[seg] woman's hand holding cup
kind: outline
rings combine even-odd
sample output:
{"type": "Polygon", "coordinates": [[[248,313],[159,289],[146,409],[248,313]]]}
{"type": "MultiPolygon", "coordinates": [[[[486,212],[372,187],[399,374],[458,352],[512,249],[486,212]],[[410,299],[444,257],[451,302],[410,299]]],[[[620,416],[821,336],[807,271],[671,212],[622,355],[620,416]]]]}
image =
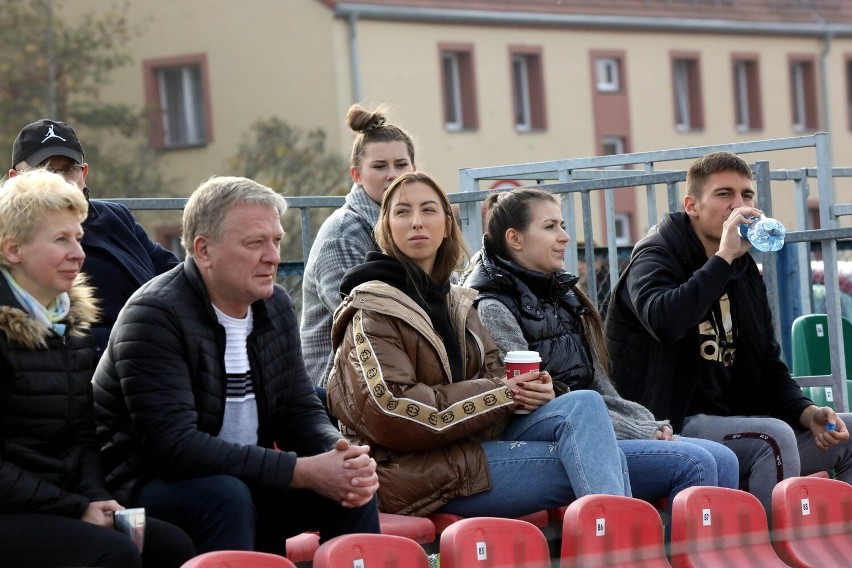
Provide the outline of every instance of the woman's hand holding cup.
{"type": "Polygon", "coordinates": [[[537,351],[510,351],[506,354],[505,361],[507,372],[507,384],[513,394],[515,405],[514,414],[527,414],[550,401],[555,397],[552,380],[548,373],[540,371],[540,357],[537,351]]]}

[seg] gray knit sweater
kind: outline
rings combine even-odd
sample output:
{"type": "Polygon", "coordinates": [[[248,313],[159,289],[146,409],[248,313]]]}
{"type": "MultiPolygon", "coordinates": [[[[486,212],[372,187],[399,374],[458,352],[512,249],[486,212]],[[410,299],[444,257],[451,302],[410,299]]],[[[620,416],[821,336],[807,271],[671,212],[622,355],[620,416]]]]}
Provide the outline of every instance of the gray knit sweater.
{"type": "MultiPolygon", "coordinates": [[[[596,360],[593,368],[595,372],[591,388],[601,394],[607,406],[617,438],[621,440],[636,439],[651,439],[656,431],[663,426],[669,425],[669,421],[657,421],[649,410],[638,403],[621,398],[600,365],[596,360]]],[[[528,350],[528,345],[519,324],[510,310],[499,300],[484,298],[479,303],[477,309],[479,317],[492,336],[500,350],[501,363],[506,352],[513,350],[528,350]]]]}

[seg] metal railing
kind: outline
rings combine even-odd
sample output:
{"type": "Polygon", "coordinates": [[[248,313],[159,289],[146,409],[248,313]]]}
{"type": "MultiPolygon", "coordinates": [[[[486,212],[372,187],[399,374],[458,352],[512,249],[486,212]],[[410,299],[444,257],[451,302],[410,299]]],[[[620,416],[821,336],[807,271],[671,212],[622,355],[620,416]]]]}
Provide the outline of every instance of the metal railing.
{"type": "MultiPolygon", "coordinates": [[[[801,386],[828,386],[841,395],[834,405],[843,412],[849,408],[841,324],[839,280],[837,261],[837,239],[852,238],[852,228],[841,228],[839,217],[852,214],[852,204],[835,204],[832,178],[852,175],[852,170],[845,168],[832,169],[828,133],[818,133],[810,136],[637,153],[460,170],[460,190],[474,200],[460,199],[462,227],[468,243],[480,243],[482,238],[481,201],[493,191],[480,189],[481,181],[508,180],[532,180],[534,185],[563,195],[563,213],[569,234],[578,235],[575,195],[580,195],[585,258],[594,258],[594,226],[591,195],[593,191],[604,191],[604,215],[607,235],[615,235],[614,190],[645,185],[649,227],[655,225],[660,218],[656,202],[657,186],[664,185],[667,191],[667,211],[680,210],[678,185],[686,179],[686,171],[655,171],[659,163],[696,159],[710,152],[727,151],[738,154],[769,153],[798,149],[813,149],[816,167],[771,172],[768,161],[758,161],[753,166],[759,205],[768,215],[772,214],[771,181],[795,180],[796,228],[787,234],[786,244],[819,242],[822,247],[831,367],[831,375],[796,377],[801,386]],[[821,230],[807,229],[807,196],[809,179],[816,179],[819,193],[819,214],[821,230]],[[603,170],[599,168],[635,166],[643,170],[603,170]]],[[[773,254],[755,253],[755,257],[762,262],[771,307],[776,337],[780,340],[787,333],[781,330],[776,258],[773,254]]],[[[613,237],[607,243],[611,289],[619,277],[617,246],[613,237]]],[[[576,240],[572,240],[566,252],[566,267],[576,274],[579,265],[576,240]]],[[[810,264],[805,252],[800,254],[800,282],[810,274],[810,264]]],[[[597,292],[594,279],[587,278],[589,297],[597,303],[597,292]]],[[[808,280],[800,289],[811,293],[808,280]]],[[[809,294],[804,306],[811,306],[809,294]]]]}
{"type": "MultiPolygon", "coordinates": [[[[580,201],[584,256],[589,274],[587,280],[588,296],[598,304],[594,274],[594,229],[592,193],[603,191],[605,227],[608,235],[615,235],[615,190],[645,185],[648,226],[656,225],[661,215],[657,203],[657,187],[664,186],[666,191],[666,212],[680,209],[679,185],[686,180],[686,170],[657,171],[657,164],[695,159],[708,153],[723,150],[738,154],[767,153],[813,148],[816,167],[771,170],[767,160],[753,163],[758,200],[762,210],[771,216],[772,208],[771,182],[793,182],[796,217],[794,230],[787,232],[786,244],[819,242],[822,246],[831,366],[831,375],[795,377],[801,386],[830,386],[836,390],[835,405],[839,412],[849,410],[840,313],[839,278],[837,266],[837,239],[852,239],[852,228],[840,227],[839,217],[852,215],[852,204],[835,204],[832,185],[832,177],[852,177],[852,168],[831,168],[828,134],[818,133],[810,136],[627,154],[459,170],[461,192],[448,195],[451,202],[459,205],[459,218],[466,241],[473,251],[479,248],[483,233],[481,208],[483,200],[495,190],[480,190],[480,182],[488,180],[523,180],[563,195],[562,206],[568,234],[578,236],[576,196],[580,201]],[[810,182],[816,179],[819,196],[820,229],[807,229],[807,202],[810,182]],[[636,166],[642,169],[627,170],[599,169],[636,166]]],[[[300,273],[309,254],[316,228],[312,226],[311,211],[317,208],[333,210],[343,205],[345,198],[340,196],[287,197],[289,208],[300,210],[302,259],[284,262],[287,273],[300,273]]],[[[754,253],[762,265],[772,310],[776,337],[780,340],[790,332],[782,333],[776,257],[772,254],[754,253]]],[[[797,252],[798,298],[805,314],[811,311],[809,251],[802,245],[797,252]]],[[[187,200],[182,198],[114,199],[133,210],[181,210],[187,200]]],[[[613,237],[606,245],[610,290],[614,287],[619,275],[618,248],[613,237]]],[[[566,251],[566,269],[579,273],[578,239],[572,238],[566,251]]]]}

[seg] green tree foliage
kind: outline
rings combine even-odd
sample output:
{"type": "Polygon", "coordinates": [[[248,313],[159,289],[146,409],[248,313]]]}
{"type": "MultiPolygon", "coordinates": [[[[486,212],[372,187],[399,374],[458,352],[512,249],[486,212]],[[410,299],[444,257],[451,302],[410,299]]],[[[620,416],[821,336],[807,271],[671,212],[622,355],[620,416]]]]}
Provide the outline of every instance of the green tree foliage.
{"type": "MultiPolygon", "coordinates": [[[[341,195],[346,193],[351,183],[348,171],[348,163],[345,159],[326,150],[326,134],[320,129],[307,131],[291,126],[281,118],[274,117],[257,121],[251,126],[248,134],[240,144],[237,153],[230,161],[230,169],[234,174],[250,178],[279,192],[286,197],[316,195],[341,195]]],[[[301,226],[298,214],[294,210],[285,217],[284,223],[287,234],[282,245],[283,257],[291,259],[301,259],[301,226]]],[[[311,217],[312,235],[316,233],[321,223],[333,210],[312,210],[311,217]]]]}
{"type": "Polygon", "coordinates": [[[14,137],[25,124],[45,117],[66,121],[74,127],[81,139],[91,168],[89,181],[96,197],[127,197],[161,195],[165,186],[147,142],[147,115],[127,105],[105,102],[98,97],[101,86],[108,82],[112,71],[132,62],[124,47],[139,30],[130,29],[123,5],[103,5],[96,13],[76,13],[73,0],[0,0],[0,77],[0,143],[10,150],[14,137]]]}

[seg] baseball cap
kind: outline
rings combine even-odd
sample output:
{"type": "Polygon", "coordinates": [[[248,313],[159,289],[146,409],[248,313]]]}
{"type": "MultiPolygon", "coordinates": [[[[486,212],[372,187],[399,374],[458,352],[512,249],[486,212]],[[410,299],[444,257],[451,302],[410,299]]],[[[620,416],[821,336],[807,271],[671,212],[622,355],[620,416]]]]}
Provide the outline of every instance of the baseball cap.
{"type": "Polygon", "coordinates": [[[84,154],[83,148],[73,128],[64,122],[46,119],[41,119],[24,127],[13,142],[12,164],[13,168],[23,160],[29,165],[35,167],[50,157],[59,155],[68,157],[74,160],[79,164],[83,164],[84,154]]]}

